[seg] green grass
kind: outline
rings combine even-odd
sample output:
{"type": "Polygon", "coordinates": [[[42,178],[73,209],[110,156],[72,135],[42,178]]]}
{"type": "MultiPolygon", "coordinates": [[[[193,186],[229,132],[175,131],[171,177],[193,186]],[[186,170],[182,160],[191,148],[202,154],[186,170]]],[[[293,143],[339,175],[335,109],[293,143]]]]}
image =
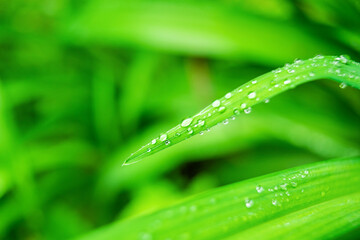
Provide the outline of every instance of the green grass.
{"type": "Polygon", "coordinates": [[[311,81],[321,79],[331,79],[340,82],[340,87],[344,87],[348,85],[360,89],[360,64],[349,59],[342,55],[340,57],[332,56],[322,56],[320,55],[308,60],[297,60],[292,64],[288,64],[271,72],[258,77],[248,82],[228,93],[223,97],[218,99],[195,115],[185,119],[178,125],[157,137],[134,153],[124,162],[124,165],[133,164],[152,154],[171,146],[199,133],[203,134],[215,125],[221,123],[227,124],[230,118],[234,118],[243,113],[248,114],[251,112],[253,106],[261,102],[267,102],[272,97],[287,90],[294,88],[299,85],[311,81]]]}
{"type": "Polygon", "coordinates": [[[212,190],[193,197],[181,203],[141,217],[109,225],[79,239],[87,240],[108,239],[120,238],[125,235],[127,239],[224,239],[228,237],[232,239],[279,239],[286,238],[297,239],[306,237],[306,239],[318,239],[334,237],[360,226],[360,194],[358,185],[360,184],[360,158],[349,158],[321,162],[303,166],[247,180],[212,190]]]}

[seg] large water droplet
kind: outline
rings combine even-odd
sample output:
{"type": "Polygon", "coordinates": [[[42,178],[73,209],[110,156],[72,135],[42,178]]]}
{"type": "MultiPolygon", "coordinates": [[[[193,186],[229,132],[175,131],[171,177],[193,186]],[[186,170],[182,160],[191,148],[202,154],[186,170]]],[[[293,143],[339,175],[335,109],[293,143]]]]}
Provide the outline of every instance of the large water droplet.
{"type": "Polygon", "coordinates": [[[284,81],[285,86],[286,85],[291,83],[291,81],[292,80],[288,79],[284,81]]]}
{"type": "Polygon", "coordinates": [[[225,97],[227,99],[231,98],[232,94],[232,92],[231,94],[230,92],[226,94],[225,97]]]}
{"type": "Polygon", "coordinates": [[[220,100],[215,100],[212,104],[213,107],[219,107],[220,105],[220,100]]]}
{"type": "Polygon", "coordinates": [[[167,135],[165,134],[164,134],[160,136],[160,141],[165,141],[167,139],[167,135]]]}
{"type": "Polygon", "coordinates": [[[221,113],[222,113],[227,109],[223,106],[221,106],[218,111],[221,113]]]}
{"type": "Polygon", "coordinates": [[[249,92],[248,95],[249,100],[250,99],[254,99],[256,96],[256,92],[249,92]]]}
{"type": "Polygon", "coordinates": [[[183,120],[181,124],[182,127],[186,127],[190,125],[193,120],[192,118],[188,118],[184,120],[183,120]]]}

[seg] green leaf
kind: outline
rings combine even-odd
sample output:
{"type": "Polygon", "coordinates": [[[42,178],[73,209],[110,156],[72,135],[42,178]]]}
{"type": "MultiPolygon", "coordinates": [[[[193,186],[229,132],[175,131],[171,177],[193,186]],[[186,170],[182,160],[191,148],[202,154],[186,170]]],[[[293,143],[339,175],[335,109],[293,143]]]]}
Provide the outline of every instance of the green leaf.
{"type": "Polygon", "coordinates": [[[323,56],[319,55],[311,59],[303,61],[297,60],[292,64],[288,64],[269,73],[260,76],[248,82],[228,93],[223,97],[215,101],[210,105],[205,108],[199,113],[189,118],[184,119],[181,123],[168,131],[160,135],[134,153],[125,161],[124,165],[132,164],[143,159],[145,157],[171,146],[199,133],[202,134],[210,128],[215,125],[222,122],[226,125],[230,118],[233,118],[243,113],[247,114],[251,112],[252,106],[262,102],[267,102],[269,98],[307,82],[320,79],[330,79],[341,82],[341,87],[349,85],[360,89],[360,64],[351,60],[344,56],[337,57],[335,56],[323,56]]]}
{"type": "Polygon", "coordinates": [[[223,239],[227,237],[238,239],[260,238],[265,239],[293,238],[306,237],[306,239],[316,239],[338,235],[360,226],[360,169],[360,157],[320,162],[274,173],[218,188],[193,197],[177,205],[158,211],[154,213],[129,220],[115,223],[97,230],[81,238],[82,240],[115,239],[125,238],[130,239],[223,239]]]}

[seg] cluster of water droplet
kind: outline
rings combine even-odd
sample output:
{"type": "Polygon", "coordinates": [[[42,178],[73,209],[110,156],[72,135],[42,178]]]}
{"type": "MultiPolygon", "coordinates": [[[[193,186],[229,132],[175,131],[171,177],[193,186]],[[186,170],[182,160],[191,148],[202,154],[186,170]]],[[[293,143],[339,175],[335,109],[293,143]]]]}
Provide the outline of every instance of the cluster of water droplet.
{"type": "MultiPolygon", "coordinates": [[[[190,137],[198,133],[202,136],[211,127],[221,122],[226,125],[237,116],[243,113],[248,114],[252,112],[252,106],[262,100],[267,104],[270,97],[283,91],[289,88],[293,88],[298,84],[321,77],[335,77],[353,79],[358,82],[360,72],[356,68],[346,67],[349,65],[355,65],[359,66],[360,64],[350,60],[347,56],[331,57],[318,55],[306,61],[297,59],[291,64],[286,64],[281,68],[276,69],[253,80],[228,93],[223,97],[214,101],[213,103],[198,114],[193,117],[184,119],[177,127],[154,139],[147,145],[143,147],[149,153],[160,146],[166,146],[180,141],[190,137]]],[[[339,88],[344,88],[348,85],[341,83],[339,88]]]]}

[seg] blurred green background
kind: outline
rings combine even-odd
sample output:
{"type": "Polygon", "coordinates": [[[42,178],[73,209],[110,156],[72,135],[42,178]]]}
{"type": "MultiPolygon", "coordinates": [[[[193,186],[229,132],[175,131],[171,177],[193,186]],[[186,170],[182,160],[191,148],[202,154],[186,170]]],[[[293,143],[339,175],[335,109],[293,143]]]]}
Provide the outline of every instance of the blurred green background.
{"type": "Polygon", "coordinates": [[[349,87],[342,89],[334,82],[322,80],[301,86],[255,107],[251,114],[241,116],[226,126],[217,126],[202,136],[196,136],[167,150],[154,155],[137,164],[121,167],[126,157],[153,138],[243,83],[295,59],[306,59],[318,54],[331,55],[346,54],[359,62],[360,42],[360,2],[356,0],[265,0],[224,0],[206,1],[184,0],[138,0],[134,1],[112,0],[0,0],[0,239],[66,239],[82,235],[104,225],[158,209],[205,190],[298,165],[331,158],[360,155],[360,92],[349,87]]]}

